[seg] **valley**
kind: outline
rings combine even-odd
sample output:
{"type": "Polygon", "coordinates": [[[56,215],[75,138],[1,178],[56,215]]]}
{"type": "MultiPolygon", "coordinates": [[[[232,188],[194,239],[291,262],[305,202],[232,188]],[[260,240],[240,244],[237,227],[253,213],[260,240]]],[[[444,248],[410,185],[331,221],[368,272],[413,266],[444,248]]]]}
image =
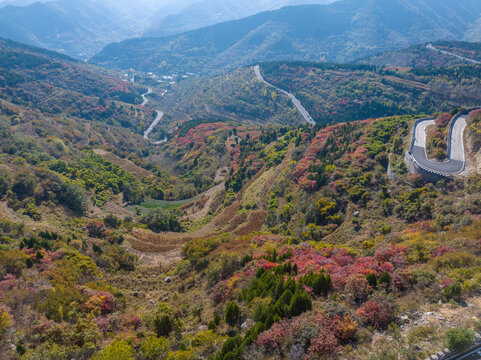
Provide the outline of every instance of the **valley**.
{"type": "Polygon", "coordinates": [[[0,6],[0,34],[29,43],[0,38],[0,359],[11,360],[356,360],[479,359],[481,330],[481,43],[473,42],[480,34],[481,3],[474,0],[317,0],[311,5],[299,0],[223,1],[214,0],[85,2],[54,0],[23,6],[0,6]]]}

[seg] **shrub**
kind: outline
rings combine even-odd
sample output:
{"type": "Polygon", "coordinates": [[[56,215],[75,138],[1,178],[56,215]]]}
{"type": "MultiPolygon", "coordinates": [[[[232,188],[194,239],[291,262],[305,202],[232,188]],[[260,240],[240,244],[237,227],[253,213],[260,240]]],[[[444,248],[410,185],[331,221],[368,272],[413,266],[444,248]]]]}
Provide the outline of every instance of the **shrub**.
{"type": "Polygon", "coordinates": [[[168,337],[171,332],[172,332],[173,328],[173,322],[171,318],[167,315],[157,315],[154,319],[154,325],[157,336],[162,337],[168,337]]]}
{"type": "Polygon", "coordinates": [[[177,232],[181,231],[181,227],[180,223],[178,219],[179,215],[179,210],[175,209],[171,210],[166,210],[159,208],[152,210],[148,213],[142,217],[141,222],[147,225],[149,229],[156,232],[167,231],[172,231],[177,232]]]}
{"type": "Polygon", "coordinates": [[[23,199],[30,196],[34,194],[35,187],[36,185],[35,180],[31,174],[25,173],[19,173],[16,177],[12,187],[12,191],[16,194],[19,199],[23,199]]]}
{"type": "Polygon", "coordinates": [[[461,327],[462,328],[452,329],[446,332],[446,345],[449,349],[457,352],[462,351],[468,348],[475,343],[475,332],[467,328],[461,327]]]}
{"type": "Polygon", "coordinates": [[[167,353],[169,349],[169,342],[166,338],[162,337],[149,336],[142,341],[140,348],[142,355],[148,360],[153,360],[161,358],[164,358],[167,353]]]}
{"type": "Polygon", "coordinates": [[[480,264],[479,260],[476,256],[466,252],[450,252],[432,259],[432,263],[433,267],[437,270],[446,269],[455,269],[465,267],[469,267],[474,266],[480,264]]]}
{"type": "Polygon", "coordinates": [[[88,224],[87,227],[88,232],[90,237],[103,238],[105,235],[105,228],[103,223],[99,221],[95,221],[93,222],[88,224]]]}
{"type": "Polygon", "coordinates": [[[232,301],[233,302],[228,303],[226,307],[225,316],[226,323],[230,325],[230,326],[234,326],[238,324],[240,320],[240,309],[236,302],[232,301]]]}
{"type": "Polygon", "coordinates": [[[67,183],[62,184],[60,193],[58,195],[60,202],[76,213],[78,215],[84,215],[88,212],[89,205],[87,193],[83,187],[77,184],[67,183]]]}
{"type": "Polygon", "coordinates": [[[0,309],[0,337],[2,337],[13,324],[13,321],[11,317],[7,311],[5,311],[1,306],[0,309]]]}
{"type": "Polygon", "coordinates": [[[20,275],[21,271],[26,267],[26,259],[27,257],[24,252],[16,249],[5,251],[0,252],[0,267],[4,268],[5,273],[8,273],[16,275],[20,275]]]}
{"type": "Polygon", "coordinates": [[[156,312],[154,316],[153,323],[154,329],[158,337],[159,336],[167,337],[173,330],[177,333],[182,330],[182,323],[180,319],[174,313],[174,309],[169,305],[164,303],[160,303],[156,312]]]}
{"type": "Polygon", "coordinates": [[[354,274],[349,276],[346,280],[345,290],[350,294],[355,302],[362,302],[366,300],[368,295],[372,290],[371,286],[369,285],[368,281],[364,275],[360,274],[354,274]]]}
{"type": "Polygon", "coordinates": [[[312,302],[310,296],[304,291],[300,291],[302,292],[296,292],[292,298],[291,301],[289,308],[289,314],[292,316],[297,316],[303,313],[304,312],[312,309],[312,302]]]}
{"type": "Polygon", "coordinates": [[[459,299],[461,295],[462,291],[461,286],[458,282],[456,282],[446,286],[446,287],[443,291],[443,296],[448,300],[455,299],[459,299]]]}
{"type": "Polygon", "coordinates": [[[110,228],[115,228],[113,229],[120,227],[122,223],[122,221],[115,216],[111,214],[108,214],[104,219],[104,225],[110,228]]]}
{"type": "Polygon", "coordinates": [[[372,299],[367,302],[356,311],[356,315],[361,317],[365,319],[368,323],[378,329],[385,329],[394,319],[392,307],[390,303],[384,300],[372,299]]]}
{"type": "Polygon", "coordinates": [[[391,276],[390,275],[388,272],[383,272],[379,277],[378,281],[378,285],[380,286],[384,286],[387,290],[389,288],[391,280],[391,276]]]}
{"type": "Polygon", "coordinates": [[[109,360],[113,359],[120,360],[132,360],[134,355],[134,350],[132,346],[125,340],[117,339],[119,340],[115,340],[107,346],[101,351],[92,358],[94,360],[109,360]]]}
{"type": "Polygon", "coordinates": [[[366,275],[366,279],[368,283],[371,288],[376,289],[377,285],[377,281],[376,276],[374,273],[369,273],[371,274],[366,275]]]}
{"type": "Polygon", "coordinates": [[[415,345],[423,341],[425,341],[431,338],[436,333],[435,329],[429,326],[418,326],[408,331],[407,335],[407,339],[409,343],[415,345]]]}

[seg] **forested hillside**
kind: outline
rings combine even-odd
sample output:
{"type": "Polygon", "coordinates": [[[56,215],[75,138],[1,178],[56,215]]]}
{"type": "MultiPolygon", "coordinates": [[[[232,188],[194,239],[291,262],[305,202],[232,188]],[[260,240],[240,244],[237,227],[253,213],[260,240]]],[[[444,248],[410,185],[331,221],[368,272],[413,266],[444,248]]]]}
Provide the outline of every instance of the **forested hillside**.
{"type": "Polygon", "coordinates": [[[254,62],[288,60],[342,62],[351,61],[383,51],[392,50],[423,42],[441,40],[462,40],[481,15],[481,4],[475,0],[467,0],[462,3],[456,0],[431,0],[427,1],[413,0],[406,1],[396,0],[385,1],[341,0],[329,5],[298,5],[261,13],[245,18],[162,38],[147,38],[131,39],[107,46],[90,60],[94,63],[111,68],[124,69],[134,68],[138,70],[163,74],[182,71],[204,74],[236,69],[254,62]]]}
{"type": "MultiPolygon", "coordinates": [[[[293,5],[306,4],[305,0],[257,0],[253,1],[225,0],[201,0],[199,1],[191,0],[192,3],[175,13],[167,15],[163,8],[152,16],[153,22],[142,34],[143,37],[162,37],[177,34],[230,20],[238,19],[264,11],[277,9],[284,6],[293,5]]],[[[312,4],[328,4],[334,2],[334,0],[314,0],[309,2],[312,4]]]]}
{"type": "Polygon", "coordinates": [[[210,78],[177,78],[177,82],[134,71],[136,83],[120,79],[120,74],[76,61],[62,55],[0,39],[0,352],[5,359],[178,360],[203,359],[226,360],[293,359],[406,360],[423,359],[445,348],[458,352],[473,345],[481,328],[481,176],[481,110],[470,113],[464,135],[467,162],[462,173],[430,182],[407,167],[403,157],[411,146],[414,123],[428,114],[437,117],[427,135],[429,156],[442,157],[452,117],[471,105],[480,105],[480,66],[474,65],[405,68],[299,62],[272,62],[260,64],[264,78],[279,88],[294,93],[317,121],[317,125],[305,125],[284,92],[256,79],[252,66],[210,78]],[[149,138],[144,132],[160,111],[166,111],[149,138]]]}
{"type": "Polygon", "coordinates": [[[447,41],[438,41],[436,42],[427,44],[415,45],[408,48],[396,51],[386,52],[379,54],[360,60],[359,63],[381,66],[412,67],[450,67],[470,64],[481,61],[481,44],[473,42],[447,41]]]}
{"type": "MultiPolygon", "coordinates": [[[[261,70],[266,80],[274,86],[294,94],[317,122],[322,123],[353,121],[373,117],[409,114],[431,113],[449,110],[460,105],[467,106],[477,106],[481,101],[479,87],[481,79],[481,67],[473,65],[461,65],[448,68],[432,67],[422,67],[413,69],[392,67],[378,67],[371,65],[344,65],[325,63],[286,62],[261,63],[261,70]]],[[[297,110],[287,96],[274,87],[266,85],[256,79],[252,66],[226,74],[208,78],[204,77],[184,80],[170,88],[172,95],[159,99],[159,105],[177,119],[187,114],[192,117],[219,116],[226,116],[232,119],[253,121],[263,123],[279,123],[289,125],[302,121],[297,110]]]]}

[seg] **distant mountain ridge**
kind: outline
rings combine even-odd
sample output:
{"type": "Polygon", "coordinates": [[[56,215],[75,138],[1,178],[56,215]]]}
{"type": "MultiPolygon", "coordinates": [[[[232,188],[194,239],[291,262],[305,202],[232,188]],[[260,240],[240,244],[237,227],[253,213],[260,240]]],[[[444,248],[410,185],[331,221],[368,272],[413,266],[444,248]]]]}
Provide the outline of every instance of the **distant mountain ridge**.
{"type": "Polygon", "coordinates": [[[444,39],[462,39],[475,28],[481,17],[481,0],[467,0],[462,3],[456,0],[342,0],[329,5],[303,5],[286,7],[273,11],[268,11],[249,17],[163,38],[137,38],[106,46],[102,51],[91,59],[93,63],[114,68],[133,68],[146,71],[166,72],[183,70],[198,73],[212,73],[232,69],[257,62],[277,60],[296,60],[348,62],[383,51],[402,48],[413,44],[444,39]]]}
{"type": "Polygon", "coordinates": [[[112,41],[116,41],[136,35],[136,27],[131,25],[120,15],[97,1],[91,0],[61,0],[47,3],[36,3],[23,7],[10,5],[0,9],[0,36],[14,40],[62,52],[80,58],[87,58],[98,49],[112,41]]]}
{"type": "Polygon", "coordinates": [[[153,22],[143,33],[143,37],[162,37],[177,34],[215,24],[222,22],[238,19],[259,13],[263,11],[276,9],[289,5],[312,4],[328,4],[337,0],[201,0],[193,3],[176,13],[165,16],[165,9],[160,9],[157,13],[152,16],[153,22]]]}
{"type": "Polygon", "coordinates": [[[154,0],[139,0],[132,2],[125,0],[53,0],[44,2],[20,1],[0,3],[0,37],[6,38],[46,48],[68,54],[77,58],[86,59],[94,54],[107,44],[136,36],[146,27],[153,12],[161,6],[154,0]]]}

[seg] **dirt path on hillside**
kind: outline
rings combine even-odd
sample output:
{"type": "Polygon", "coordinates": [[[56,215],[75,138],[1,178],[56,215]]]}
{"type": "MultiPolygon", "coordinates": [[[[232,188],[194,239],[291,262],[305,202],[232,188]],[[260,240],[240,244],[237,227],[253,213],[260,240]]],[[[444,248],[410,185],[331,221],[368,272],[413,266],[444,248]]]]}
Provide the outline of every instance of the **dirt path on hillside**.
{"type": "MultiPolygon", "coordinates": [[[[159,253],[165,253],[178,249],[185,243],[191,240],[219,235],[226,232],[241,236],[260,230],[267,216],[266,205],[263,201],[282,174],[289,166],[295,146],[291,144],[282,163],[268,170],[265,165],[240,190],[231,204],[226,207],[209,222],[197,230],[187,233],[179,233],[165,232],[157,234],[143,229],[134,229],[126,239],[135,251],[148,254],[159,253]],[[243,199],[247,191],[250,198],[254,195],[255,202],[258,208],[249,212],[240,211],[244,203],[243,199]]],[[[190,220],[199,220],[208,215],[210,207],[216,196],[224,187],[224,183],[220,183],[203,194],[204,199],[199,199],[203,204],[202,208],[188,215],[190,220]]],[[[228,168],[220,168],[215,176],[224,179],[228,173],[228,168]]]]}
{"type": "Polygon", "coordinates": [[[102,149],[93,149],[94,153],[115,164],[119,166],[123,169],[139,179],[141,179],[153,175],[151,171],[145,169],[135,164],[131,160],[121,158],[113,153],[102,149]]]}

